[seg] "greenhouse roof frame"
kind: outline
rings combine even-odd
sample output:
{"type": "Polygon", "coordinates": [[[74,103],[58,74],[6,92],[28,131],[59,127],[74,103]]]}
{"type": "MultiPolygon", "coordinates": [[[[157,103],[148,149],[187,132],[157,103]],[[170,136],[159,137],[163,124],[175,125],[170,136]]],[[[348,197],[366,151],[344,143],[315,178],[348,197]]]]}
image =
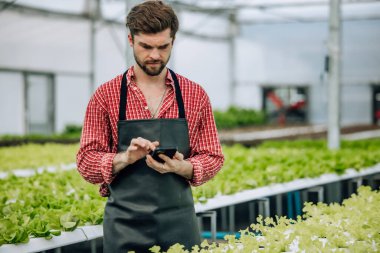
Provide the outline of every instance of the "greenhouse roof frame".
{"type": "MultiPolygon", "coordinates": [[[[374,20],[380,20],[380,0],[265,0],[166,0],[179,12],[196,12],[205,14],[207,18],[211,16],[220,16],[229,20],[229,27],[226,36],[217,37],[192,31],[180,29],[181,34],[197,37],[203,39],[226,41],[229,45],[230,69],[230,90],[231,98],[230,104],[234,104],[234,96],[236,88],[236,80],[234,68],[235,64],[235,39],[238,35],[238,27],[242,25],[267,24],[298,23],[325,22],[329,23],[329,41],[328,45],[331,69],[329,73],[329,84],[331,96],[328,101],[334,101],[334,108],[329,110],[329,115],[335,115],[333,122],[329,122],[329,147],[333,149],[339,148],[340,139],[339,126],[339,110],[338,98],[340,82],[340,65],[341,23],[345,21],[374,20]]],[[[105,23],[119,25],[124,25],[125,15],[133,5],[143,1],[137,0],[53,0],[44,2],[33,0],[9,0],[0,2],[0,12],[7,10],[13,10],[29,14],[90,21],[91,25],[90,41],[91,59],[91,69],[90,73],[91,83],[94,83],[94,65],[96,61],[95,48],[95,32],[105,23]]],[[[127,61],[132,58],[131,49],[126,46],[125,52],[127,61]]],[[[128,67],[131,62],[127,62],[128,67]]],[[[89,89],[94,90],[94,86],[89,89]]],[[[194,26],[193,30],[198,29],[194,26]]]]}
{"type": "MultiPolygon", "coordinates": [[[[179,12],[194,12],[206,15],[205,20],[209,17],[217,16],[231,20],[232,18],[235,24],[239,26],[261,24],[306,23],[323,22],[328,22],[328,16],[329,0],[215,0],[167,0],[166,2],[170,4],[179,12]]],[[[0,2],[0,13],[5,10],[11,10],[32,15],[49,16],[47,17],[93,21],[97,23],[94,29],[100,29],[103,24],[125,26],[125,14],[129,8],[127,5],[131,6],[142,1],[137,0],[50,0],[48,3],[34,0],[10,0],[0,2]],[[95,5],[99,3],[99,8],[95,5]]],[[[342,0],[342,21],[380,20],[380,0],[342,0]]],[[[196,37],[202,39],[217,41],[223,41],[228,40],[229,36],[212,36],[198,33],[192,29],[185,30],[180,28],[179,33],[184,35],[196,37]]]]}
{"type": "MultiPolygon", "coordinates": [[[[168,0],[166,1],[179,11],[197,12],[211,15],[228,16],[232,13],[235,13],[237,17],[237,23],[242,25],[253,24],[267,24],[297,22],[319,22],[328,20],[328,0],[270,0],[266,1],[260,0],[201,0],[168,0]]],[[[0,13],[7,9],[15,10],[26,13],[40,15],[51,15],[69,18],[84,19],[90,19],[96,16],[96,9],[94,6],[95,0],[70,1],[54,0],[47,4],[43,2],[34,0],[14,0],[0,2],[0,13]]],[[[342,0],[342,20],[380,20],[380,0],[342,0]]],[[[100,3],[101,9],[99,12],[98,18],[107,23],[124,24],[126,6],[126,2],[130,3],[130,0],[101,0],[100,3]]]]}

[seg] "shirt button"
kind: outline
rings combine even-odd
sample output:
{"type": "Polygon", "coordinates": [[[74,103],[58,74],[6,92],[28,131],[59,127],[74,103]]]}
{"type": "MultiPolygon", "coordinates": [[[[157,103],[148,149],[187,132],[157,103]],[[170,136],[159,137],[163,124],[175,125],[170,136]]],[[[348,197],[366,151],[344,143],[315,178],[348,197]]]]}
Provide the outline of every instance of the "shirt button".
{"type": "Polygon", "coordinates": [[[133,90],[137,90],[137,87],[133,87],[133,90]]]}
{"type": "Polygon", "coordinates": [[[146,109],[144,110],[148,110],[149,109],[148,106],[143,107],[146,109]]]}

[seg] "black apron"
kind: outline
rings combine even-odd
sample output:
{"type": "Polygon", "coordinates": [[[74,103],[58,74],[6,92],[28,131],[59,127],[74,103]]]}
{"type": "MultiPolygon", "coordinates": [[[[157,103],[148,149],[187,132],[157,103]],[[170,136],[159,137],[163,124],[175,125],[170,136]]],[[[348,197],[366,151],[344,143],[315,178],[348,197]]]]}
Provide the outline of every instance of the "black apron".
{"type": "MultiPolygon", "coordinates": [[[[176,243],[180,243],[190,250],[192,246],[200,244],[200,235],[195,212],[191,188],[187,180],[177,174],[171,173],[161,174],[147,166],[144,158],[128,166],[119,173],[109,186],[110,194],[105,209],[103,226],[104,232],[104,253],[115,253],[131,251],[140,252],[148,252],[149,248],[155,245],[166,251],[170,246],[176,243]]],[[[124,73],[121,86],[118,131],[118,152],[125,151],[133,138],[141,137],[153,141],[159,141],[161,146],[176,146],[179,152],[183,154],[185,158],[189,157],[190,149],[189,145],[188,126],[186,121],[183,101],[178,81],[174,72],[169,70],[175,84],[175,90],[179,111],[179,119],[158,119],[126,120],[127,88],[126,76],[127,72],[124,73]]]]}

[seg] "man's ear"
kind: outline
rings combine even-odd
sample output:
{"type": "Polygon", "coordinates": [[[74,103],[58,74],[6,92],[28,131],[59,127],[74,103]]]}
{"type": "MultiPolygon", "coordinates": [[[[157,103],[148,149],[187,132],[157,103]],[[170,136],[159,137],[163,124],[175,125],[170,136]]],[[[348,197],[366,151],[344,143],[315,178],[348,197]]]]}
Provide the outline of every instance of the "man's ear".
{"type": "Polygon", "coordinates": [[[129,32],[128,37],[128,41],[131,47],[133,46],[133,38],[131,34],[129,32]]]}

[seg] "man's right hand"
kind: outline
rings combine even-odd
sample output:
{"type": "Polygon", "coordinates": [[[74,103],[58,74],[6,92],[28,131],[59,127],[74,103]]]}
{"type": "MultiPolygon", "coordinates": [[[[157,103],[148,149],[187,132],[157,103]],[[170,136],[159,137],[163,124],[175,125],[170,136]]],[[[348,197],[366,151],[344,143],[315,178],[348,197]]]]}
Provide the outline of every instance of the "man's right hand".
{"type": "Polygon", "coordinates": [[[129,165],[134,163],[138,160],[144,157],[151,151],[155,149],[159,144],[159,142],[157,141],[152,142],[143,138],[139,137],[131,140],[130,144],[126,151],[119,153],[115,156],[112,165],[113,163],[113,174],[117,174],[119,172],[124,168],[129,165]]]}

